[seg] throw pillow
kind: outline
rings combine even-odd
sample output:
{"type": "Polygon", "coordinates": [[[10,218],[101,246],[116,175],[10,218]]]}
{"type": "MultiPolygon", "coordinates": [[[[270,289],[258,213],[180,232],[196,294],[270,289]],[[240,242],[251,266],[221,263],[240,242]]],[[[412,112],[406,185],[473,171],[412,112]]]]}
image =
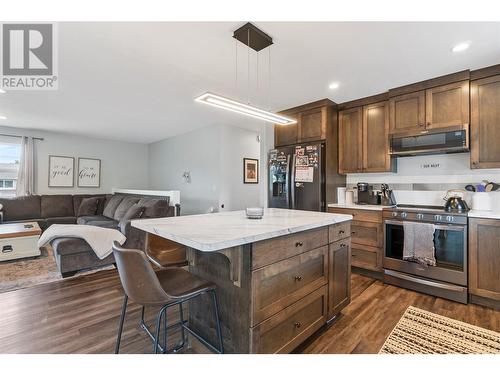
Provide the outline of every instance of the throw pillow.
{"type": "Polygon", "coordinates": [[[146,201],[140,200],[139,204],[143,205],[145,208],[143,215],[144,218],[156,218],[163,217],[167,216],[169,204],[169,200],[163,199],[149,199],[146,201]]]}
{"type": "Polygon", "coordinates": [[[124,197],[120,195],[113,195],[107,203],[103,211],[103,216],[113,219],[114,217],[115,212],[118,206],[122,201],[124,197]]]}
{"type": "Polygon", "coordinates": [[[114,219],[118,221],[120,221],[125,214],[130,208],[132,206],[140,200],[140,198],[134,197],[125,197],[120,203],[117,207],[114,214],[114,219]]]}
{"type": "Polygon", "coordinates": [[[121,219],[119,224],[121,225],[126,223],[126,222],[134,219],[138,219],[142,217],[145,208],[137,203],[135,203],[130,207],[121,219]]]}
{"type": "Polygon", "coordinates": [[[86,216],[91,216],[96,215],[98,207],[99,202],[99,198],[97,197],[92,197],[88,198],[84,198],[81,203],[77,213],[77,217],[86,216]]]}

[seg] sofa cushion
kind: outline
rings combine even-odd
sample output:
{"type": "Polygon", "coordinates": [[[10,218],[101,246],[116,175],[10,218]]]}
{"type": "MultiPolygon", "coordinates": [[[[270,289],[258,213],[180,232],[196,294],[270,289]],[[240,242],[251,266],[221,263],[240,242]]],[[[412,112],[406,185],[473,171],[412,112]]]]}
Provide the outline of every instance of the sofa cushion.
{"type": "Polygon", "coordinates": [[[65,217],[75,216],[73,205],[73,197],[70,195],[41,195],[41,218],[65,217]]]}
{"type": "Polygon", "coordinates": [[[118,229],[119,222],[115,220],[113,220],[107,219],[109,220],[97,221],[92,221],[88,222],[88,225],[100,227],[104,228],[117,229],[118,229]]]}
{"type": "Polygon", "coordinates": [[[37,219],[41,218],[41,209],[40,196],[36,195],[31,196],[11,198],[0,198],[0,204],[3,204],[4,221],[13,221],[22,220],[37,219]]]}
{"type": "Polygon", "coordinates": [[[168,216],[169,200],[167,199],[144,198],[139,201],[139,205],[143,206],[145,208],[142,217],[145,218],[155,218],[164,217],[168,216]]]}
{"type": "Polygon", "coordinates": [[[116,209],[114,215],[114,219],[118,221],[120,221],[130,208],[140,200],[140,198],[134,197],[125,197],[120,203],[116,209]]]}
{"type": "Polygon", "coordinates": [[[76,218],[72,216],[68,217],[58,217],[48,218],[46,219],[47,227],[53,224],[76,224],[76,218]]]}
{"type": "Polygon", "coordinates": [[[93,221],[104,221],[109,220],[113,221],[113,219],[110,219],[102,215],[89,215],[87,216],[81,216],[77,218],[77,224],[85,225],[86,224],[93,221]]]}
{"type": "Polygon", "coordinates": [[[99,201],[100,197],[88,197],[90,198],[86,198],[82,199],[81,203],[76,212],[76,216],[78,217],[83,216],[96,215],[98,209],[99,201]]]}
{"type": "Polygon", "coordinates": [[[113,195],[107,202],[105,207],[103,211],[103,216],[113,219],[114,217],[115,212],[117,208],[123,199],[124,197],[120,195],[113,195]]]}

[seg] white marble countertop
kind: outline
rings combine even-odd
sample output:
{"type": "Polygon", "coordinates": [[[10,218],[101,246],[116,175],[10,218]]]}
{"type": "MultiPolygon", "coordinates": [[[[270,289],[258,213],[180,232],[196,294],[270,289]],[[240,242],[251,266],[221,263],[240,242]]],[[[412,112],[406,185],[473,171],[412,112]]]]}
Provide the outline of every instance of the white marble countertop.
{"type": "Polygon", "coordinates": [[[372,205],[370,205],[350,204],[331,203],[326,206],[333,208],[357,209],[366,210],[374,210],[381,211],[385,208],[395,207],[393,206],[372,205]]]}
{"type": "Polygon", "coordinates": [[[468,217],[477,218],[479,218],[500,219],[500,211],[496,210],[489,211],[475,210],[471,209],[468,213],[468,217]]]}
{"type": "Polygon", "coordinates": [[[271,208],[266,210],[262,219],[247,219],[244,211],[235,211],[196,215],[181,216],[152,219],[132,220],[132,226],[195,249],[208,252],[215,251],[294,233],[352,220],[352,215],[337,214],[321,212],[293,210],[271,208]]]}

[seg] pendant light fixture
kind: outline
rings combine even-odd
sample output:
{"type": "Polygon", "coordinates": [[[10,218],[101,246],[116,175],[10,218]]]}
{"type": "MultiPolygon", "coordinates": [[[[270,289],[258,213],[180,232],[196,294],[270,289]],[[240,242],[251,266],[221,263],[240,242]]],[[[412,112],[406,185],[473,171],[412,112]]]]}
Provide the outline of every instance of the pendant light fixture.
{"type": "MultiPolygon", "coordinates": [[[[195,98],[195,101],[233,112],[259,119],[275,124],[282,125],[287,125],[294,124],[298,121],[263,109],[261,109],[248,103],[246,104],[240,101],[224,97],[210,92],[207,92],[195,98]]],[[[247,23],[234,32],[233,37],[248,47],[258,52],[263,49],[267,48],[273,43],[271,37],[259,29],[251,23],[247,23]]],[[[250,93],[250,50],[248,50],[248,97],[250,93]]],[[[236,61],[236,78],[237,76],[237,59],[236,61]]],[[[258,73],[258,64],[257,71],[258,73]]]]}

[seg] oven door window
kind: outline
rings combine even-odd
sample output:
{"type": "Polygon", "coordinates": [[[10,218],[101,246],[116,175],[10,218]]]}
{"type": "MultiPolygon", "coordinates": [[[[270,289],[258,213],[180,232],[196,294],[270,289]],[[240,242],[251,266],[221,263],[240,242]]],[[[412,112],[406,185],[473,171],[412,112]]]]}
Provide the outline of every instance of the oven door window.
{"type": "MultiPolygon", "coordinates": [[[[451,230],[438,226],[435,231],[434,236],[434,242],[436,262],[436,267],[444,268],[459,271],[464,271],[464,259],[465,239],[464,232],[461,227],[456,230],[451,230]]],[[[394,259],[403,260],[404,234],[403,226],[398,224],[386,224],[386,243],[385,256],[394,259]]]]}

